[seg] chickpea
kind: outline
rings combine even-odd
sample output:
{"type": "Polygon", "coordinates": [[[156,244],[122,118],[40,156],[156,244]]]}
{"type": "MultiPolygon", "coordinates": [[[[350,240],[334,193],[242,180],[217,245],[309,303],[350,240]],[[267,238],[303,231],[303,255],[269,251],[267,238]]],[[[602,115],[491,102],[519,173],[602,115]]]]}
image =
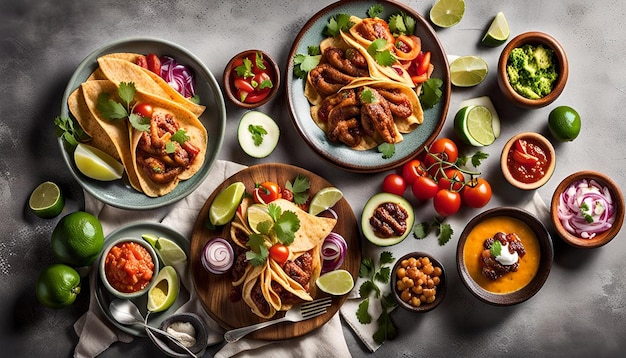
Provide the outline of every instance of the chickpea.
{"type": "Polygon", "coordinates": [[[423,266],[425,266],[429,264],[430,264],[430,259],[427,257],[421,257],[420,260],[423,266]]]}
{"type": "Polygon", "coordinates": [[[435,298],[435,296],[432,296],[427,298],[425,303],[430,303],[434,302],[435,298]]]}
{"type": "Polygon", "coordinates": [[[412,257],[408,259],[408,265],[414,267],[415,267],[415,262],[416,264],[417,259],[416,259],[412,257]]]}
{"type": "Polygon", "coordinates": [[[426,283],[426,286],[429,288],[433,288],[435,285],[433,279],[428,279],[426,283]]]}
{"type": "Polygon", "coordinates": [[[432,278],[433,282],[435,286],[440,284],[440,277],[438,276],[436,276],[432,278]]]}
{"type": "Polygon", "coordinates": [[[396,272],[397,278],[400,279],[401,279],[406,276],[406,269],[402,267],[399,267],[396,272]]]}
{"type": "Polygon", "coordinates": [[[429,265],[425,265],[422,269],[422,272],[427,275],[431,275],[434,271],[432,264],[427,264],[429,265]]]}
{"type": "Polygon", "coordinates": [[[410,304],[415,307],[419,307],[421,304],[421,300],[420,302],[419,298],[414,296],[414,297],[411,298],[410,304]]]}
{"type": "Polygon", "coordinates": [[[422,294],[426,297],[431,297],[435,295],[435,289],[430,288],[428,289],[424,289],[422,294]]]}
{"type": "Polygon", "coordinates": [[[400,280],[399,279],[396,283],[396,289],[400,292],[407,288],[404,283],[400,280]]]}
{"type": "Polygon", "coordinates": [[[442,269],[439,267],[435,267],[433,272],[433,276],[440,277],[442,273],[442,269]]]}
{"type": "Polygon", "coordinates": [[[421,295],[423,291],[423,287],[420,285],[415,285],[411,290],[414,294],[419,295],[421,295]]]}
{"type": "Polygon", "coordinates": [[[402,267],[406,268],[409,264],[409,260],[407,259],[403,260],[401,263],[401,267],[402,267]]]}
{"type": "Polygon", "coordinates": [[[405,302],[409,302],[412,296],[409,290],[407,289],[408,290],[403,290],[400,297],[405,302]]]}
{"type": "Polygon", "coordinates": [[[414,280],[418,278],[419,272],[419,271],[417,268],[413,267],[409,267],[406,271],[407,276],[414,280]]]}

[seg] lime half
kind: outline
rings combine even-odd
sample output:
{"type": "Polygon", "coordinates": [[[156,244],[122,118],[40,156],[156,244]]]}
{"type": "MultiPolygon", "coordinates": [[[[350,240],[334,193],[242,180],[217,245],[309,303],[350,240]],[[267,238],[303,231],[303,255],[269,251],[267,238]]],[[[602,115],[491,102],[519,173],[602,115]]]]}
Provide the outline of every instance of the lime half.
{"type": "Polygon", "coordinates": [[[247,214],[247,218],[250,229],[254,232],[258,234],[260,233],[257,227],[260,222],[270,221],[271,224],[273,224],[273,220],[268,211],[267,206],[260,204],[253,204],[248,207],[247,214]]]}
{"type": "Polygon", "coordinates": [[[326,187],[317,192],[311,201],[309,208],[309,213],[313,215],[317,215],[320,213],[333,207],[343,196],[342,192],[338,189],[334,187],[326,187]]]}
{"type": "Polygon", "coordinates": [[[465,0],[437,0],[429,12],[431,22],[440,27],[445,28],[450,27],[459,23],[463,17],[465,10],[465,0]]]}
{"type": "Polygon", "coordinates": [[[501,45],[508,40],[510,33],[509,26],[503,12],[499,12],[495,17],[492,22],[487,32],[482,39],[482,44],[492,47],[496,47],[501,45]]]}
{"type": "Polygon", "coordinates": [[[143,234],[142,237],[145,240],[153,247],[164,265],[171,266],[176,264],[187,260],[187,256],[183,249],[176,243],[170,239],[150,234],[143,234]]]}
{"type": "Polygon", "coordinates": [[[166,310],[174,304],[179,294],[180,284],[178,275],[175,269],[171,266],[166,266],[160,270],[154,283],[149,290],[148,293],[147,307],[150,312],[160,312],[166,310]]]}
{"type": "Polygon", "coordinates": [[[346,294],[350,292],[354,286],[354,281],[351,275],[348,271],[341,269],[325,273],[318,278],[316,282],[317,287],[324,292],[333,295],[338,296],[346,294]]]}
{"type": "Polygon", "coordinates": [[[458,87],[471,87],[479,84],[486,78],[488,71],[488,65],[486,61],[480,57],[474,56],[461,56],[450,63],[450,78],[452,84],[458,87]]]}
{"type": "Polygon", "coordinates": [[[120,179],[124,171],[124,166],[108,154],[97,148],[81,143],[79,143],[76,148],[74,154],[74,160],[76,165],[80,172],[90,178],[102,181],[110,181],[120,179]]]}
{"type": "Polygon", "coordinates": [[[58,216],[62,211],[64,207],[64,199],[60,189],[54,182],[46,181],[35,188],[31,194],[29,200],[29,207],[38,217],[45,218],[52,218],[58,216]]]}
{"type": "Polygon", "coordinates": [[[245,185],[241,182],[236,182],[231,184],[218,194],[213,201],[209,209],[209,218],[212,225],[219,226],[224,225],[230,221],[233,218],[245,192],[245,185]]]}
{"type": "Polygon", "coordinates": [[[480,105],[473,105],[461,108],[455,117],[455,121],[454,125],[455,131],[463,141],[474,146],[484,146],[492,144],[496,138],[493,128],[493,118],[491,113],[487,107],[480,105]]]}

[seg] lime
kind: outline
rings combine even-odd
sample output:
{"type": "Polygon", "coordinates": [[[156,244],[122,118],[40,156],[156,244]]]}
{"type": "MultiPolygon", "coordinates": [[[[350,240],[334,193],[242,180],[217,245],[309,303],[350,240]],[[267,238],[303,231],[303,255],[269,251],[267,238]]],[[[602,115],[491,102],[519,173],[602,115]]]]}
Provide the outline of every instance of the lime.
{"type": "Polygon", "coordinates": [[[487,107],[480,105],[471,105],[462,108],[456,113],[454,124],[455,131],[465,143],[475,146],[484,146],[492,144],[496,140],[496,135],[494,131],[493,118],[491,112],[487,107]]]}
{"type": "Polygon", "coordinates": [[[482,44],[492,47],[496,47],[501,45],[508,40],[510,33],[509,26],[503,12],[499,12],[495,17],[492,22],[487,32],[482,39],[482,44]]]}
{"type": "Polygon", "coordinates": [[[173,305],[177,298],[179,293],[180,284],[178,275],[173,266],[165,266],[160,270],[154,283],[148,292],[147,309],[152,312],[160,312],[166,310],[173,305]]]}
{"type": "Polygon", "coordinates": [[[247,212],[247,218],[250,229],[257,234],[260,233],[257,227],[259,223],[263,222],[268,221],[273,224],[273,220],[268,211],[268,209],[265,205],[259,204],[253,204],[248,207],[247,212]]]}
{"type": "Polygon", "coordinates": [[[580,133],[581,125],[581,119],[576,110],[568,106],[559,106],[550,111],[548,124],[551,134],[558,140],[563,142],[575,140],[580,133]]]}
{"type": "Polygon", "coordinates": [[[461,56],[450,63],[450,78],[452,84],[458,87],[471,87],[479,84],[486,78],[488,71],[488,63],[483,59],[476,56],[461,56]]]}
{"type": "Polygon", "coordinates": [[[167,266],[171,266],[176,264],[187,260],[187,256],[185,252],[177,243],[170,239],[163,237],[159,237],[155,235],[151,234],[143,234],[142,237],[145,240],[154,248],[156,252],[163,264],[167,266]]]}
{"type": "Polygon", "coordinates": [[[212,225],[219,226],[226,224],[233,218],[245,192],[245,185],[241,182],[234,182],[227,187],[216,196],[209,209],[209,218],[212,225]]]}
{"type": "Polygon", "coordinates": [[[58,216],[62,211],[64,207],[64,199],[60,189],[54,182],[46,181],[35,188],[31,194],[29,200],[29,207],[38,217],[45,218],[52,218],[58,216]]]}
{"type": "Polygon", "coordinates": [[[430,20],[436,25],[443,28],[450,27],[459,23],[463,17],[465,10],[465,0],[437,0],[430,11],[430,20]]]}
{"type": "Polygon", "coordinates": [[[310,215],[317,215],[322,212],[328,209],[333,207],[343,196],[342,192],[338,189],[334,187],[327,187],[320,190],[315,194],[310,203],[309,210],[310,215]]]}
{"type": "Polygon", "coordinates": [[[76,148],[74,154],[74,160],[76,165],[80,172],[90,178],[102,181],[110,181],[120,179],[124,171],[124,166],[108,154],[97,148],[81,143],[79,143],[76,148]]]}
{"type": "Polygon", "coordinates": [[[54,264],[45,268],[40,274],[36,283],[36,297],[41,304],[47,307],[56,309],[66,307],[72,304],[75,300],[81,289],[80,284],[80,274],[73,268],[64,264],[54,264]]]}
{"type": "Polygon", "coordinates": [[[478,97],[467,99],[460,102],[459,109],[467,106],[476,105],[481,105],[487,108],[491,112],[492,118],[492,126],[495,137],[498,138],[501,132],[501,125],[499,116],[489,96],[482,96],[478,97]]]}
{"type": "Polygon", "coordinates": [[[99,255],[103,247],[104,241],[104,236],[102,227],[100,221],[94,216],[86,212],[81,211],[77,211],[64,216],[57,224],[53,231],[51,239],[51,248],[56,258],[63,263],[74,266],[85,266],[91,264],[99,255]]]}
{"type": "Polygon", "coordinates": [[[338,296],[343,295],[351,291],[354,286],[354,281],[351,275],[348,271],[341,269],[325,273],[318,278],[316,282],[317,287],[324,292],[329,294],[338,296]]]}

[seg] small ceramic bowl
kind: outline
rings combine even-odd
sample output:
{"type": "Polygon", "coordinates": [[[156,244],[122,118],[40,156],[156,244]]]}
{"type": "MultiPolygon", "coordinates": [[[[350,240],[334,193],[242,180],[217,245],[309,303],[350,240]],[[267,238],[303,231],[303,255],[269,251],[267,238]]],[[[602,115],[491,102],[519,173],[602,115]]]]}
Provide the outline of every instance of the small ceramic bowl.
{"type": "Polygon", "coordinates": [[[604,174],[596,171],[587,170],[574,173],[562,180],[555,190],[552,197],[551,204],[551,216],[552,222],[557,233],[565,242],[575,247],[587,249],[600,247],[608,243],[617,235],[621,228],[624,220],[624,212],[625,206],[624,201],[624,197],[619,187],[611,178],[604,174]],[[611,196],[614,205],[615,213],[615,217],[614,221],[609,229],[601,233],[596,234],[593,238],[583,238],[567,230],[563,225],[558,215],[561,194],[572,184],[582,179],[593,180],[602,186],[607,188],[611,196]]]}
{"type": "Polygon", "coordinates": [[[502,174],[509,183],[517,188],[524,190],[533,190],[539,188],[549,181],[554,172],[556,165],[556,153],[554,148],[550,141],[540,134],[532,132],[523,132],[514,136],[507,142],[503,148],[500,161],[502,174]],[[520,164],[519,160],[515,160],[515,155],[512,153],[517,149],[516,141],[522,140],[542,148],[545,155],[548,160],[547,165],[542,168],[543,175],[533,174],[531,170],[524,167],[520,164]],[[517,167],[525,169],[524,175],[534,175],[534,180],[523,180],[519,171],[511,171],[512,167],[517,167]]]}
{"type": "MultiPolygon", "coordinates": [[[[475,297],[486,303],[499,306],[510,306],[526,301],[536,294],[544,284],[550,272],[554,255],[553,244],[549,233],[541,221],[529,212],[519,208],[511,207],[497,207],[483,212],[474,217],[466,226],[460,236],[457,247],[456,259],[458,272],[464,285],[475,297]],[[490,285],[492,281],[483,277],[480,270],[482,266],[478,261],[483,250],[482,243],[499,231],[506,233],[510,229],[517,228],[509,222],[501,221],[510,219],[516,219],[511,222],[518,222],[518,226],[525,227],[517,233],[523,243],[531,235],[528,230],[532,231],[537,240],[536,245],[531,245],[531,241],[526,241],[525,249],[526,253],[522,259],[528,260],[537,255],[536,260],[537,270],[532,279],[520,288],[506,293],[494,292],[497,288],[489,290],[480,285],[490,285]],[[489,219],[493,219],[489,223],[479,226],[489,219]],[[470,235],[478,226],[476,234],[470,235]],[[520,225],[518,221],[521,221],[525,225],[520,225]],[[469,262],[474,259],[478,262],[469,262]]],[[[523,265],[533,265],[528,261],[521,261],[518,272],[524,270],[523,265]]],[[[509,272],[504,275],[510,275],[511,281],[525,277],[513,276],[516,272],[509,272]]],[[[503,280],[504,276],[497,280],[503,280]]]]}
{"type": "MultiPolygon", "coordinates": [[[[195,354],[201,356],[207,345],[208,337],[208,329],[204,321],[197,314],[191,313],[179,313],[170,316],[164,319],[159,328],[166,332],[169,326],[176,322],[190,323],[193,327],[195,331],[195,344],[189,347],[189,350],[195,354]]],[[[152,341],[162,352],[171,357],[176,357],[180,358],[189,357],[189,354],[166,338],[156,335],[149,330],[146,330],[148,336],[152,341]]]]}
{"type": "Polygon", "coordinates": [[[279,89],[281,77],[279,68],[277,64],[267,53],[260,50],[246,50],[234,56],[228,63],[224,70],[223,77],[223,85],[226,96],[232,103],[239,107],[246,109],[251,109],[259,107],[265,104],[276,95],[279,89]],[[257,53],[261,54],[266,63],[266,70],[270,77],[273,84],[267,95],[263,98],[254,102],[242,102],[234,83],[236,75],[235,69],[241,62],[242,58],[250,58],[254,59],[257,53]]]}
{"type": "Polygon", "coordinates": [[[548,34],[540,32],[527,32],[521,34],[510,40],[501,53],[498,64],[497,73],[497,81],[501,91],[506,98],[518,107],[531,109],[544,107],[555,101],[561,94],[566,84],[569,71],[568,66],[568,62],[565,51],[558,41],[548,34]],[[506,69],[509,56],[512,50],[527,44],[535,46],[542,45],[553,50],[557,66],[558,77],[554,84],[551,92],[547,95],[538,99],[530,99],[521,95],[511,86],[506,69]]]}
{"type": "Polygon", "coordinates": [[[159,267],[158,257],[153,247],[143,239],[132,237],[122,237],[111,241],[107,241],[100,257],[99,266],[99,273],[103,284],[110,293],[119,298],[125,299],[129,299],[141,296],[147,292],[157,278],[159,267]],[[106,257],[111,249],[115,246],[125,242],[133,242],[145,248],[150,256],[154,265],[152,278],[150,282],[144,289],[130,293],[119,291],[112,286],[107,277],[105,266],[106,257]]]}
{"type": "MultiPolygon", "coordinates": [[[[421,313],[430,311],[437,307],[443,300],[447,289],[447,283],[445,270],[441,262],[434,258],[430,255],[423,252],[411,252],[398,259],[393,268],[391,280],[391,288],[394,297],[399,306],[408,311],[421,313]],[[438,267],[442,270],[439,276],[440,283],[436,287],[435,300],[429,303],[422,302],[419,306],[412,305],[401,298],[401,292],[397,289],[398,273],[398,268],[400,268],[403,261],[412,258],[418,259],[424,257],[428,258],[435,268],[438,267]]],[[[419,299],[419,295],[412,292],[412,296],[419,299]]],[[[410,276],[407,272],[406,276],[410,276]]],[[[425,284],[424,287],[428,287],[425,284]]]]}

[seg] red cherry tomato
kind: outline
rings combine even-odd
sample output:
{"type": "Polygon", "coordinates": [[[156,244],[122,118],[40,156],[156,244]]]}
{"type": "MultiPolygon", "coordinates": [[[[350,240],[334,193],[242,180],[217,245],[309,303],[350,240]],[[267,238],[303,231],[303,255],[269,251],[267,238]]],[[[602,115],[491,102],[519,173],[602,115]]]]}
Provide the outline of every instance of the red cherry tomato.
{"type": "Polygon", "coordinates": [[[250,81],[246,80],[242,78],[236,78],[234,81],[234,86],[236,89],[248,92],[252,92],[255,90],[250,81]]]}
{"type": "Polygon", "coordinates": [[[402,170],[402,175],[407,185],[412,185],[418,177],[424,176],[427,173],[423,166],[421,160],[415,159],[404,164],[402,170]]]}
{"type": "Polygon", "coordinates": [[[147,103],[137,103],[133,108],[132,112],[145,118],[152,118],[153,110],[153,106],[147,103]]]}
{"type": "Polygon", "coordinates": [[[269,250],[269,254],[271,258],[280,264],[284,263],[289,257],[290,252],[288,247],[282,244],[278,243],[272,246],[269,250]]]}
{"type": "Polygon", "coordinates": [[[438,185],[440,189],[451,189],[455,191],[459,191],[462,187],[465,179],[463,174],[460,170],[452,168],[448,168],[443,170],[443,171],[438,177],[438,185]]]}
{"type": "Polygon", "coordinates": [[[465,185],[461,193],[463,202],[466,205],[473,208],[481,208],[485,206],[490,200],[492,196],[492,190],[490,185],[485,179],[481,178],[477,178],[470,181],[465,185]]]}
{"type": "Polygon", "coordinates": [[[433,200],[434,207],[438,214],[445,217],[450,216],[456,213],[460,209],[461,203],[461,197],[458,192],[447,189],[440,189],[436,194],[433,200]]]}
{"type": "Polygon", "coordinates": [[[266,204],[271,202],[279,198],[281,194],[281,188],[276,183],[267,181],[257,185],[254,191],[253,195],[256,202],[262,204],[266,204]]]}
{"type": "Polygon", "coordinates": [[[270,88],[266,88],[261,91],[257,91],[249,93],[245,99],[246,104],[247,103],[255,103],[260,101],[264,99],[269,94],[270,90],[270,88]]]}
{"type": "MultiPolygon", "coordinates": [[[[443,137],[436,140],[431,144],[428,150],[424,157],[424,164],[426,168],[430,172],[432,168],[438,167],[437,163],[440,161],[444,161],[450,163],[454,163],[458,158],[458,147],[451,139],[443,137]]],[[[447,166],[445,163],[443,166],[447,166]]]]}
{"type": "Polygon", "coordinates": [[[427,176],[418,177],[412,185],[412,191],[415,197],[419,200],[424,201],[433,198],[439,189],[438,185],[431,177],[427,176]]]}
{"type": "Polygon", "coordinates": [[[399,175],[394,173],[395,174],[390,174],[385,177],[383,181],[382,188],[383,192],[395,194],[401,196],[403,195],[406,188],[406,183],[403,177],[399,175]]]}

